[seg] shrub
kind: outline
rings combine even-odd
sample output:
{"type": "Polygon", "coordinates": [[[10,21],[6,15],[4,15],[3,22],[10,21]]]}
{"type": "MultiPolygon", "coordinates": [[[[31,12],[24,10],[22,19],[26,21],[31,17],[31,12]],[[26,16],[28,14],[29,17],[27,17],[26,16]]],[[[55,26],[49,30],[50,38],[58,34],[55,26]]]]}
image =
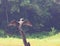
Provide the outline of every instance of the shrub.
{"type": "Polygon", "coordinates": [[[55,34],[57,30],[53,27],[51,27],[51,32],[50,30],[49,35],[54,35],[55,34]]]}
{"type": "Polygon", "coordinates": [[[4,30],[1,30],[0,28],[0,37],[4,37],[4,30]]]}

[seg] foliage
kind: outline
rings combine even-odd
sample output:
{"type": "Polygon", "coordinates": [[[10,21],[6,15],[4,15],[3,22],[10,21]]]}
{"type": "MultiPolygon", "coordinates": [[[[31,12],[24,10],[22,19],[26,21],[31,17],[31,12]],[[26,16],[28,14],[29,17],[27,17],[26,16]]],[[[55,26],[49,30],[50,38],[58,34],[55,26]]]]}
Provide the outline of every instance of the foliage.
{"type": "Polygon", "coordinates": [[[49,35],[53,35],[57,33],[56,32],[57,30],[53,27],[52,26],[50,33],[49,31],[49,35]]]}
{"type": "Polygon", "coordinates": [[[29,38],[34,38],[32,39],[37,38],[42,39],[50,36],[49,33],[50,32],[38,32],[36,33],[26,34],[26,37],[29,38]]]}
{"type": "MultiPolygon", "coordinates": [[[[25,30],[28,30],[28,31],[25,31],[27,32],[30,33],[30,30],[31,30],[31,32],[43,32],[44,30],[45,32],[49,32],[51,30],[51,27],[54,27],[55,29],[60,30],[60,15],[59,15],[60,14],[60,10],[59,9],[60,9],[60,5],[56,4],[52,0],[0,0],[0,24],[1,25],[0,28],[4,29],[5,30],[7,28],[7,24],[12,20],[15,19],[17,22],[21,17],[29,19],[33,25],[33,27],[30,29],[29,30],[25,28],[25,30]]],[[[9,29],[8,31],[10,31],[11,32],[9,29]]],[[[54,31],[51,31],[54,32],[54,31]]],[[[15,33],[18,34],[18,33],[15,33]]],[[[54,33],[51,33],[54,34],[54,33]]],[[[13,30],[13,29],[12,29],[13,30]]],[[[13,32],[13,31],[12,32],[13,32]]],[[[14,31],[15,32],[15,31],[14,31]]]]}
{"type": "Polygon", "coordinates": [[[2,30],[0,30],[0,37],[4,37],[5,35],[4,36],[4,31],[2,30]]]}
{"type": "MultiPolygon", "coordinates": [[[[41,32],[31,33],[32,34],[27,33],[26,36],[28,38],[40,38],[40,39],[44,38],[55,35],[56,33],[56,31],[53,27],[50,32],[44,32],[46,31],[41,32]]],[[[0,30],[0,37],[4,37],[11,38],[9,37],[17,38],[21,38],[21,36],[20,35],[12,34],[10,35],[12,36],[10,36],[6,34],[5,33],[3,30],[0,30]]]]}
{"type": "MultiPolygon", "coordinates": [[[[57,34],[49,37],[47,37],[43,39],[36,39],[38,38],[34,39],[27,39],[27,41],[29,41],[31,45],[32,46],[47,46],[45,45],[50,46],[60,46],[60,33],[57,34]]],[[[9,37],[11,38],[0,38],[0,45],[3,46],[23,46],[23,44],[22,39],[15,38],[9,37]]]]}

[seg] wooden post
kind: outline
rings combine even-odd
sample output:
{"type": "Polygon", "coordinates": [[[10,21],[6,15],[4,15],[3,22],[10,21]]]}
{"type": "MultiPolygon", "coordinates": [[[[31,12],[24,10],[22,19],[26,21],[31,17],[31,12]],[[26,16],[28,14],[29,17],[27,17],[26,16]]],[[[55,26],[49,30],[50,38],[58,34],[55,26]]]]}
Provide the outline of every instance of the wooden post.
{"type": "Polygon", "coordinates": [[[19,31],[22,37],[22,38],[24,45],[25,46],[30,46],[30,44],[31,43],[27,42],[25,34],[21,28],[18,29],[21,31],[19,31]]]}

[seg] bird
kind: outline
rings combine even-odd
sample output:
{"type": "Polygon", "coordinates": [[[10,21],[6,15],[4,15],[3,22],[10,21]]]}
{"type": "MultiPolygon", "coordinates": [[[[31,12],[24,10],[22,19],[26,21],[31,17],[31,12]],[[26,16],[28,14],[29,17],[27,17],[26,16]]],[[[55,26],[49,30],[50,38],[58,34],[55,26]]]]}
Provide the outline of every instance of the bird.
{"type": "Polygon", "coordinates": [[[22,24],[23,25],[31,26],[32,28],[32,26],[31,22],[23,18],[20,18],[19,21],[13,20],[7,25],[10,26],[17,26],[21,35],[23,40],[24,46],[30,46],[30,44],[31,43],[27,42],[25,34],[22,28],[22,24]]]}

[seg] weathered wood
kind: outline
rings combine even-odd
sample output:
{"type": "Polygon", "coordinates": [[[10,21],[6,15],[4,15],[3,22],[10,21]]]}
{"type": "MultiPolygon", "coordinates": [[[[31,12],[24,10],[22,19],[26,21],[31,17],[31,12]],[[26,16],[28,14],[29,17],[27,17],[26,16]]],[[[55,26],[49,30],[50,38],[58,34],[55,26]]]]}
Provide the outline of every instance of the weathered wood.
{"type": "Polygon", "coordinates": [[[26,37],[24,31],[20,28],[18,29],[21,31],[19,31],[21,35],[24,45],[25,46],[30,46],[30,44],[31,43],[27,42],[26,37]]]}

